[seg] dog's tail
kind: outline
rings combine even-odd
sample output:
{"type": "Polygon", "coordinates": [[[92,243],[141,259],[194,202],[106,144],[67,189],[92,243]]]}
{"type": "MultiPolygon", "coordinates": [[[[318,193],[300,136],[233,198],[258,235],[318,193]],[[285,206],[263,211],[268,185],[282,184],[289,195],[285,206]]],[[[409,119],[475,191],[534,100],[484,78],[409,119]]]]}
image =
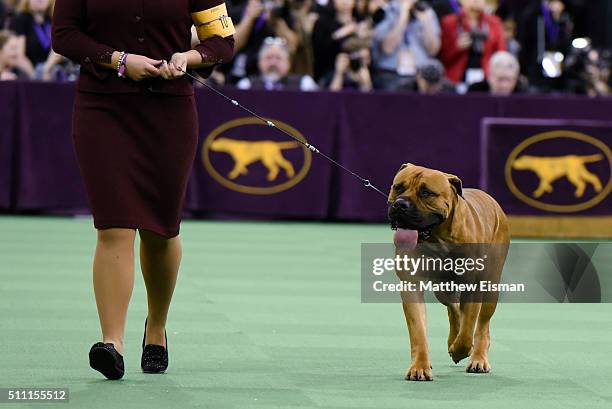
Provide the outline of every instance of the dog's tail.
{"type": "Polygon", "coordinates": [[[277,142],[276,145],[281,149],[291,149],[296,148],[300,145],[299,144],[298,142],[294,142],[288,141],[290,142],[277,142]]]}
{"type": "Polygon", "coordinates": [[[603,155],[601,154],[595,154],[593,155],[587,156],[583,156],[581,157],[584,162],[584,163],[588,163],[597,162],[603,159],[603,155]]]}

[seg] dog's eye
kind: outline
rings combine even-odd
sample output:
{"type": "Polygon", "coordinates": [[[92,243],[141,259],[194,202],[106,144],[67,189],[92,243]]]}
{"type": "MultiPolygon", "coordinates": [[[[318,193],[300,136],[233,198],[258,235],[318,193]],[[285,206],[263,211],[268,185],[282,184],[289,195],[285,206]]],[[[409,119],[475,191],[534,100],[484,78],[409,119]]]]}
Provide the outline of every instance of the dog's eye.
{"type": "Polygon", "coordinates": [[[434,197],[438,195],[434,192],[425,187],[422,187],[420,191],[420,193],[421,197],[426,198],[434,197]]]}
{"type": "Polygon", "coordinates": [[[393,186],[393,190],[394,190],[396,194],[400,194],[404,192],[405,190],[405,188],[403,184],[398,184],[393,186]]]}

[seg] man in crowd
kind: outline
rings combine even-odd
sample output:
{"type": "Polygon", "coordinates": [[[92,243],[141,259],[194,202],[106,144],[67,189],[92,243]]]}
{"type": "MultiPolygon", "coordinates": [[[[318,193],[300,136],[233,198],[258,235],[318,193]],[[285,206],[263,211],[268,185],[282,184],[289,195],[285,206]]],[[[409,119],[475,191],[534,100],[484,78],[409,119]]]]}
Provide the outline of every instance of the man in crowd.
{"type": "Polygon", "coordinates": [[[444,76],[444,66],[437,60],[431,60],[418,68],[416,78],[416,91],[421,94],[426,94],[430,95],[435,94],[451,94],[455,93],[455,87],[444,76]]]}
{"type": "Polygon", "coordinates": [[[317,85],[311,77],[307,75],[289,75],[290,65],[290,56],[284,39],[277,37],[270,37],[265,39],[259,52],[258,61],[259,74],[242,79],[237,83],[237,87],[241,89],[290,90],[312,91],[317,89],[317,85]]]}
{"type": "Polygon", "coordinates": [[[468,92],[486,92],[493,95],[504,96],[522,92],[524,88],[520,82],[520,66],[516,57],[507,51],[501,51],[496,53],[491,57],[489,65],[489,74],[486,80],[470,85],[468,92]]]}

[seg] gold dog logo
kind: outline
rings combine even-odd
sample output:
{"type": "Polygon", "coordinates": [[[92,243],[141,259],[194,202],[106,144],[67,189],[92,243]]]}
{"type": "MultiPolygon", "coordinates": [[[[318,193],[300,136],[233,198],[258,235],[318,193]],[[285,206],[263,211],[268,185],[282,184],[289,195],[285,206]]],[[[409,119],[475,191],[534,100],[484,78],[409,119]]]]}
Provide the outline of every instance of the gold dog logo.
{"type": "Polygon", "coordinates": [[[552,183],[565,176],[576,188],[574,193],[575,197],[579,198],[583,197],[587,183],[591,184],[596,192],[601,192],[602,188],[601,182],[598,176],[592,173],[587,169],[586,164],[603,160],[603,155],[599,154],[594,155],[584,156],[571,155],[558,157],[542,157],[523,155],[515,160],[512,165],[513,169],[522,170],[529,170],[535,172],[540,181],[538,188],[533,192],[533,196],[537,198],[541,197],[545,193],[552,193],[554,189],[552,183]]]}
{"type": "MultiPolygon", "coordinates": [[[[296,141],[287,141],[266,139],[275,135],[273,131],[266,131],[271,134],[265,139],[254,139],[270,128],[258,119],[249,117],[234,120],[223,124],[215,129],[207,136],[202,149],[202,159],[205,167],[211,176],[218,182],[229,189],[248,194],[274,194],[288,189],[294,186],[302,180],[308,172],[311,164],[311,151],[296,141]],[[301,165],[297,172],[295,168],[298,161],[301,165]],[[240,136],[232,136],[231,132],[240,133],[240,136]],[[211,155],[219,160],[212,160],[211,155]],[[231,159],[231,165],[226,159],[231,159]],[[297,155],[301,157],[296,160],[297,155]],[[292,159],[287,158],[291,155],[292,159]]],[[[276,126],[290,133],[300,140],[306,142],[305,138],[294,128],[282,122],[274,120],[276,126]]]]}
{"type": "Polygon", "coordinates": [[[296,142],[277,142],[268,140],[254,142],[224,138],[218,138],[211,143],[210,150],[218,152],[225,152],[230,154],[235,163],[234,167],[227,176],[233,180],[239,176],[248,174],[247,168],[250,164],[260,161],[268,169],[267,180],[272,181],[277,179],[281,167],[285,171],[287,178],[292,178],[295,174],[293,165],[283,157],[282,150],[298,148],[299,144],[296,142]]]}
{"type": "Polygon", "coordinates": [[[505,170],[507,184],[514,195],[525,203],[540,209],[553,212],[576,212],[585,210],[596,205],[606,198],[612,189],[612,153],[606,144],[597,139],[582,133],[570,131],[554,131],[536,135],[526,139],[511,152],[506,163],[505,170]],[[589,145],[591,149],[595,148],[600,152],[587,155],[579,155],[571,154],[555,156],[545,156],[522,154],[528,148],[555,140],[565,142],[572,141],[589,145]],[[535,190],[525,193],[517,187],[515,176],[516,172],[526,172],[534,173],[539,181],[535,190]],[[607,159],[610,173],[598,174],[594,171],[589,169],[589,164],[596,164],[607,159]],[[564,203],[552,203],[543,201],[554,193],[558,196],[563,194],[564,203]],[[568,201],[569,194],[557,191],[568,184],[561,181],[567,181],[571,187],[571,195],[572,201],[568,201]],[[593,196],[580,202],[576,200],[585,198],[589,191],[593,196]],[[602,181],[603,175],[607,175],[607,180],[602,181]]]}

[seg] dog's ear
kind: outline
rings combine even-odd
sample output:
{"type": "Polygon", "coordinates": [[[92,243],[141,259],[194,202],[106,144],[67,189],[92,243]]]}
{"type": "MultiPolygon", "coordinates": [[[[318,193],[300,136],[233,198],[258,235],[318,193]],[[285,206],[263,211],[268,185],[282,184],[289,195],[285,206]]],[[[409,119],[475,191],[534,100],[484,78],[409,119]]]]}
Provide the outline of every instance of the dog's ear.
{"type": "Polygon", "coordinates": [[[414,166],[413,164],[409,163],[406,163],[402,164],[398,171],[398,172],[408,167],[414,166]]]}
{"type": "Polygon", "coordinates": [[[450,174],[446,174],[447,177],[451,185],[455,190],[457,194],[457,195],[462,196],[463,191],[462,182],[460,178],[454,175],[450,174]]]}

